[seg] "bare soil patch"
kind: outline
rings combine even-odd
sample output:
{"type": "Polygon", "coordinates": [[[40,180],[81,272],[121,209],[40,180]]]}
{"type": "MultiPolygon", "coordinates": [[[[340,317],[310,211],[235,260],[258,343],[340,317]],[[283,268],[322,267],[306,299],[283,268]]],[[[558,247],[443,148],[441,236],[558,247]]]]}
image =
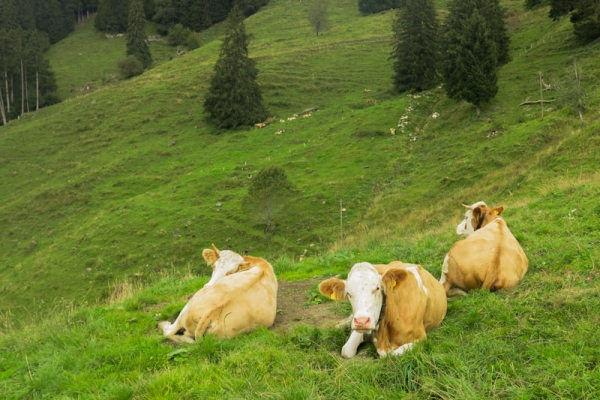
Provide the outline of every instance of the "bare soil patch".
{"type": "Polygon", "coordinates": [[[278,312],[272,329],[278,331],[289,330],[293,325],[304,324],[314,326],[320,328],[330,328],[344,321],[345,317],[340,309],[340,305],[333,301],[325,301],[319,304],[315,301],[311,301],[311,291],[313,291],[316,284],[320,282],[323,278],[315,278],[303,281],[293,281],[279,280],[279,286],[277,300],[277,306],[278,312]]]}

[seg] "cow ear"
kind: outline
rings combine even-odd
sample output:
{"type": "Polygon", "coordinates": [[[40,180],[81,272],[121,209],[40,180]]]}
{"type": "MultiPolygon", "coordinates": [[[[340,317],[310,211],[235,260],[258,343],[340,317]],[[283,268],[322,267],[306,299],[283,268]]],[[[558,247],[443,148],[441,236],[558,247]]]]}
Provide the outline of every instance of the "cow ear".
{"type": "Polygon", "coordinates": [[[501,215],[504,210],[504,208],[503,206],[500,206],[496,207],[492,210],[495,215],[501,215]]]}
{"type": "Polygon", "coordinates": [[[383,275],[382,280],[384,291],[386,293],[390,293],[394,290],[396,290],[407,277],[408,273],[405,269],[390,269],[383,275]]]}
{"type": "Polygon", "coordinates": [[[217,261],[219,257],[217,253],[212,249],[204,249],[202,253],[203,257],[209,266],[211,266],[217,261]]]}
{"type": "Polygon", "coordinates": [[[319,286],[319,291],[325,296],[333,300],[341,300],[346,298],[345,291],[345,281],[335,278],[331,278],[320,283],[319,286]]]}

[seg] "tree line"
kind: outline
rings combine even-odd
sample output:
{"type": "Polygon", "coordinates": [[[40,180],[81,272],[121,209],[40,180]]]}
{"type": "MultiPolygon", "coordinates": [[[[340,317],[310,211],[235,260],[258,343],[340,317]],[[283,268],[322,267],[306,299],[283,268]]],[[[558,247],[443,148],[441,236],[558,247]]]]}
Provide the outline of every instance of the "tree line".
{"type": "MultiPolygon", "coordinates": [[[[218,22],[225,20],[233,7],[237,6],[245,16],[253,15],[261,7],[267,4],[268,0],[143,0],[144,13],[146,18],[159,24],[159,33],[165,34],[174,26],[179,24],[194,31],[201,31],[218,22]]],[[[98,10],[95,20],[95,27],[100,31],[112,33],[125,32],[128,27],[128,15],[131,0],[99,0],[98,10]]]]}
{"type": "Polygon", "coordinates": [[[490,100],[497,94],[497,71],[500,66],[509,62],[509,38],[505,25],[505,13],[498,0],[452,0],[448,5],[449,13],[442,26],[439,25],[433,0],[405,0],[399,11],[393,27],[394,34],[391,58],[393,62],[395,88],[399,91],[420,91],[430,88],[442,81],[448,97],[459,100],[464,100],[474,105],[479,115],[481,104],[490,100]]]}
{"type": "Polygon", "coordinates": [[[43,55],[52,43],[56,43],[73,31],[76,23],[95,12],[98,0],[0,0],[0,120],[3,125],[22,114],[58,102],[55,77],[48,62],[43,55]]]}

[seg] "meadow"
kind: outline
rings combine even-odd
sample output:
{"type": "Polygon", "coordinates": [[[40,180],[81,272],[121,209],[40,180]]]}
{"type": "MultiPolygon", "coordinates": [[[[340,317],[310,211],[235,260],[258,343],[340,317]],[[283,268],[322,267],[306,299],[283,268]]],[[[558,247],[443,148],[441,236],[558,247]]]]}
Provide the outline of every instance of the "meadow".
{"type": "MultiPolygon", "coordinates": [[[[477,117],[473,106],[447,99],[441,87],[419,94],[396,93],[391,86],[390,40],[393,11],[362,17],[352,1],[330,3],[330,29],[316,37],[306,17],[310,2],[275,0],[245,21],[251,35],[250,56],[257,60],[264,100],[275,122],[262,129],[217,130],[203,120],[202,103],[218,55],[223,26],[216,26],[199,34],[201,48],[167,62],[173,50],[154,43],[160,64],[129,82],[106,78],[123,54],[124,41],[99,37],[87,23],[49,53],[64,101],[0,127],[0,255],[0,391],[5,398],[174,399],[216,398],[317,399],[346,398],[440,398],[444,399],[531,398],[593,399],[600,388],[598,325],[600,321],[600,201],[599,43],[576,44],[568,18],[552,22],[545,7],[525,11],[523,1],[506,0],[512,61],[500,69],[499,94],[477,117]],[[338,354],[349,332],[329,326],[298,323],[288,329],[265,329],[227,341],[208,337],[193,345],[172,346],[154,329],[157,321],[174,318],[192,294],[209,279],[200,251],[211,245],[268,258],[280,279],[294,283],[346,274],[353,263],[399,260],[420,264],[438,277],[444,255],[458,238],[453,230],[465,211],[461,205],[481,201],[506,207],[504,218],[529,257],[529,272],[515,289],[495,294],[479,291],[449,301],[448,315],[440,327],[430,332],[427,340],[402,357],[378,359],[372,345],[364,345],[356,359],[342,360],[338,354]],[[252,174],[269,165],[282,165],[298,191],[293,214],[281,214],[274,237],[267,242],[260,226],[240,210],[252,174]],[[539,74],[557,89],[543,94],[557,102],[543,106],[518,104],[539,98],[539,74]],[[571,101],[576,70],[585,96],[582,123],[571,101]],[[320,109],[310,117],[287,121],[293,114],[312,107],[320,109]],[[80,94],[70,90],[94,81],[93,89],[80,94]],[[78,56],[86,49],[95,56],[78,56]]],[[[316,294],[315,283],[297,309],[316,310],[326,306],[340,321],[348,314],[348,304],[332,302],[316,294]]]]}

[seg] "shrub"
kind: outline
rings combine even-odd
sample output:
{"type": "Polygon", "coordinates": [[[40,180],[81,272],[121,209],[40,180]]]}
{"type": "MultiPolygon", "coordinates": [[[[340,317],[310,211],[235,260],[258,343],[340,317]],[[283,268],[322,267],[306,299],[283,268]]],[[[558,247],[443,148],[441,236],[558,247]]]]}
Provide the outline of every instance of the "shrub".
{"type": "Polygon", "coordinates": [[[190,34],[185,43],[185,44],[190,51],[196,49],[200,47],[200,43],[198,39],[192,34],[190,34]]]}
{"type": "Polygon", "coordinates": [[[142,65],[140,61],[134,56],[128,56],[128,57],[118,62],[118,66],[121,76],[126,79],[142,74],[143,70],[144,70],[142,65]]]}
{"type": "Polygon", "coordinates": [[[184,28],[181,24],[177,24],[169,29],[168,40],[168,44],[174,46],[182,45],[186,43],[191,34],[191,32],[188,28],[184,28]]]}

